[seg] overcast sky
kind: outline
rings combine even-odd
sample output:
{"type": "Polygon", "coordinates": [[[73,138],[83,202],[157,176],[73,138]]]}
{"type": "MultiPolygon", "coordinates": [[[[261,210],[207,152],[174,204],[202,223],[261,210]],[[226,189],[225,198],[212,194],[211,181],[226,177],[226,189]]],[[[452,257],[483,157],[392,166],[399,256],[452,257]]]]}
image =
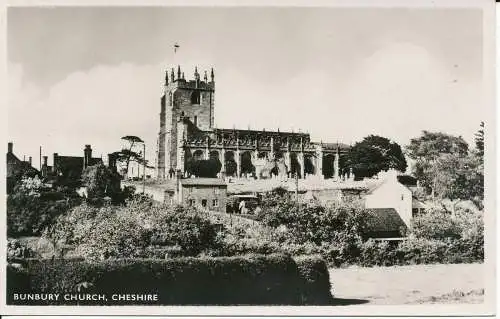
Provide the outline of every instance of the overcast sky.
{"type": "Polygon", "coordinates": [[[153,160],[159,124],[160,99],[165,69],[180,64],[188,79],[192,79],[195,65],[202,71],[214,66],[216,79],[215,122],[218,127],[307,131],[315,141],[353,143],[370,134],[382,135],[405,145],[424,130],[440,131],[463,136],[469,143],[484,117],[482,57],[482,12],[476,9],[288,8],[8,8],[7,25],[9,97],[8,114],[8,137],[15,143],[14,150],[19,157],[32,155],[38,167],[38,149],[41,144],[50,164],[54,152],[64,155],[82,155],[84,144],[91,144],[97,157],[121,148],[120,136],[137,135],[147,140],[148,156],[153,160]],[[174,56],[173,46],[176,41],[181,47],[174,56]]]}

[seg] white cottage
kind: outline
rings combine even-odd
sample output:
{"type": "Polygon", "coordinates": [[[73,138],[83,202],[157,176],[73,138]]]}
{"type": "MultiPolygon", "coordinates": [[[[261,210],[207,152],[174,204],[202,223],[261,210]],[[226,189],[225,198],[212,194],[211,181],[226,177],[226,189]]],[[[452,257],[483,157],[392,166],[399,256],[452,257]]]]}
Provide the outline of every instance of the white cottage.
{"type": "Polygon", "coordinates": [[[374,224],[378,225],[373,233],[379,233],[383,237],[388,237],[383,234],[391,234],[391,236],[399,236],[396,234],[401,234],[402,228],[406,228],[410,226],[411,220],[415,211],[421,211],[423,204],[414,198],[412,192],[409,188],[398,181],[398,172],[394,170],[390,170],[384,174],[382,183],[381,183],[367,193],[365,200],[365,208],[370,209],[375,214],[376,220],[374,224]]]}

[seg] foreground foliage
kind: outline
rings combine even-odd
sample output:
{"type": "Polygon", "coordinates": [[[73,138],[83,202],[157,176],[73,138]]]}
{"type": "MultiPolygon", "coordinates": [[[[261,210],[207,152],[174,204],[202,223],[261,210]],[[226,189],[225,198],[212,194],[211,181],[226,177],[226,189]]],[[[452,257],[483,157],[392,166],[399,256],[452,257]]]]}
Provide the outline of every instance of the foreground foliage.
{"type": "Polygon", "coordinates": [[[54,223],[55,219],[80,203],[78,196],[74,191],[61,188],[59,189],[54,189],[44,186],[42,182],[37,178],[25,178],[17,185],[13,191],[7,198],[7,233],[9,237],[30,236],[37,236],[41,234],[45,228],[54,223]]]}
{"type": "MultiPolygon", "coordinates": [[[[297,262],[285,255],[271,255],[265,256],[254,255],[229,258],[179,258],[166,260],[136,259],[126,259],[95,262],[68,260],[29,260],[16,267],[10,265],[7,269],[8,304],[16,303],[12,299],[13,293],[43,292],[58,293],[79,292],[94,293],[108,294],[108,300],[95,302],[93,304],[117,304],[121,303],[112,300],[111,295],[117,293],[158,294],[159,301],[151,303],[158,305],[255,305],[275,304],[288,305],[313,304],[328,304],[332,299],[330,291],[329,273],[324,262],[313,258],[302,259],[297,262]]],[[[127,304],[141,304],[141,302],[121,301],[127,304]]],[[[64,305],[72,303],[63,300],[64,305]]]]}
{"type": "Polygon", "coordinates": [[[441,210],[432,211],[415,218],[405,240],[398,242],[381,242],[368,239],[371,218],[367,218],[371,212],[352,205],[325,207],[315,202],[298,204],[286,193],[275,192],[263,198],[261,213],[252,220],[221,213],[209,213],[186,207],[171,206],[155,203],[149,198],[137,196],[134,200],[128,201],[126,206],[110,206],[96,207],[84,204],[75,208],[68,214],[59,217],[56,223],[45,232],[45,236],[57,246],[71,245],[75,247],[76,254],[90,260],[101,260],[127,258],[168,258],[180,256],[238,256],[255,253],[260,254],[285,253],[292,255],[320,255],[332,266],[342,266],[356,264],[365,266],[418,264],[425,263],[453,263],[483,261],[484,255],[484,227],[482,213],[465,210],[459,210],[453,215],[441,210]]]}
{"type": "Polygon", "coordinates": [[[125,258],[140,258],[155,257],[164,258],[167,250],[160,248],[168,248],[177,247],[181,254],[185,256],[195,256],[205,250],[215,248],[218,242],[216,226],[208,220],[197,210],[180,207],[171,207],[154,203],[150,199],[139,196],[128,202],[126,206],[107,206],[97,207],[85,204],[77,207],[67,214],[59,217],[54,225],[48,228],[44,235],[57,245],[74,245],[78,255],[88,259],[99,260],[125,258]]]}

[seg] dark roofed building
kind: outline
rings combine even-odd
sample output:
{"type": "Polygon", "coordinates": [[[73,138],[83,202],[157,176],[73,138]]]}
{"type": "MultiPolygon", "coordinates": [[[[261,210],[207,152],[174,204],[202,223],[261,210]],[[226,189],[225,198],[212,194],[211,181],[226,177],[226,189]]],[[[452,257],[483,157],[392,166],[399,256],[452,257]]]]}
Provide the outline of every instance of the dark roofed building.
{"type": "Polygon", "coordinates": [[[7,193],[10,193],[17,182],[19,180],[24,176],[33,177],[40,176],[40,172],[32,166],[32,160],[30,156],[28,161],[20,160],[13,152],[13,143],[9,141],[8,146],[8,150],[6,155],[7,169],[7,193]]]}
{"type": "Polygon", "coordinates": [[[367,219],[367,224],[368,226],[367,233],[370,238],[396,238],[404,236],[404,231],[408,228],[398,212],[393,208],[370,208],[369,210],[370,212],[367,219]]]}
{"type": "Polygon", "coordinates": [[[57,153],[54,153],[54,161],[52,170],[52,174],[62,179],[67,181],[71,181],[75,182],[80,181],[82,173],[87,167],[99,164],[103,162],[101,158],[92,158],[92,150],[90,145],[85,145],[83,157],[79,156],[61,156],[57,153]]]}

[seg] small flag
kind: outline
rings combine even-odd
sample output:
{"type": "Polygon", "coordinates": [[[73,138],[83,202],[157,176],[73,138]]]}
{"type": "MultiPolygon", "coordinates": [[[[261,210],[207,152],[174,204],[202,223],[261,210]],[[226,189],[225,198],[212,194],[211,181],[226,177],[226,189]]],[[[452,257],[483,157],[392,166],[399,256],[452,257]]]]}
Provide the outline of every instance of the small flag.
{"type": "Polygon", "coordinates": [[[180,47],[176,42],[174,45],[174,53],[176,53],[179,47],[180,47]]]}

